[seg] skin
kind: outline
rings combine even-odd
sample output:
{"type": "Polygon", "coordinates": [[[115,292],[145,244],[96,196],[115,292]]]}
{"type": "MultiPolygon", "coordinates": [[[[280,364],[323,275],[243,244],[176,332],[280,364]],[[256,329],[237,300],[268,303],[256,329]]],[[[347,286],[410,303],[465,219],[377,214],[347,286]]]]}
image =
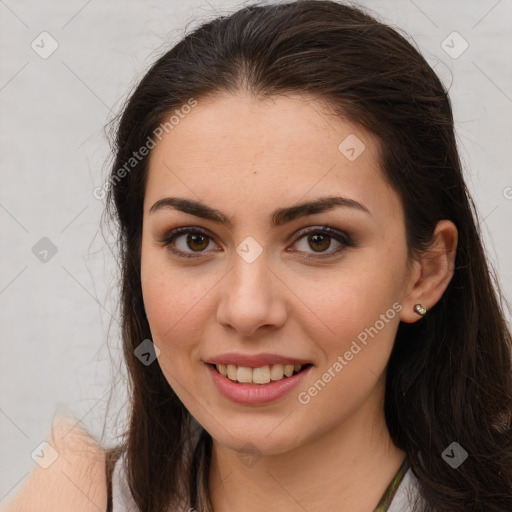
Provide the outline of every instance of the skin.
{"type": "Polygon", "coordinates": [[[277,510],[331,510],[359,512],[373,510],[406,455],[390,439],[383,413],[386,367],[400,320],[411,323],[421,318],[412,308],[417,302],[429,309],[440,299],[452,276],[457,237],[456,227],[446,219],[437,224],[432,253],[408,262],[403,211],[398,194],[385,183],[380,166],[378,139],[347,120],[329,115],[325,105],[311,97],[292,95],[258,101],[245,92],[200,99],[197,106],[152,149],[144,203],[141,278],[145,307],[154,342],[160,351],[158,361],[168,381],[187,408],[214,439],[209,481],[214,512],[277,510]],[[300,387],[271,405],[234,404],[217,391],[203,362],[229,350],[251,354],[271,352],[310,360],[314,366],[300,387]],[[311,387],[353,343],[364,329],[374,325],[397,302],[402,308],[307,405],[299,402],[297,394],[311,387]],[[273,210],[331,195],[348,197],[364,205],[370,213],[346,206],[304,217],[277,227],[269,227],[273,210]],[[233,221],[231,228],[172,208],[149,212],[154,202],[169,196],[195,199],[221,211],[233,221]],[[184,226],[208,230],[205,243],[187,244],[187,233],[174,240],[174,248],[200,255],[196,258],[178,258],[160,241],[171,229],[184,226]],[[298,230],[328,226],[350,234],[356,246],[344,247],[331,236],[320,249],[298,230]],[[353,162],[346,158],[337,147],[349,134],[356,134],[366,148],[353,162]],[[235,250],[248,235],[259,243],[263,252],[249,264],[235,250]],[[240,452],[248,453],[253,459],[240,457],[240,452]]]}
{"type": "Polygon", "coordinates": [[[67,512],[74,510],[84,512],[96,512],[107,508],[107,492],[105,462],[105,453],[99,442],[80,425],[79,420],[71,416],[58,416],[53,419],[51,432],[45,441],[53,448],[42,447],[41,452],[47,457],[57,452],[57,456],[49,466],[45,467],[35,464],[31,473],[22,481],[20,490],[12,497],[7,497],[0,505],[0,512],[67,512]]]}

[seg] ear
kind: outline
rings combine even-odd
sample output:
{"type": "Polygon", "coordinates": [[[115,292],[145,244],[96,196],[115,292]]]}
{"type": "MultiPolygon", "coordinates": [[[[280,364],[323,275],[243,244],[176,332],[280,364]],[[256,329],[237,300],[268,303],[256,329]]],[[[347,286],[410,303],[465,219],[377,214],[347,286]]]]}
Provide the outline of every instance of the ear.
{"type": "Polygon", "coordinates": [[[437,223],[433,236],[433,242],[429,249],[422,254],[415,260],[410,273],[405,297],[402,303],[403,307],[400,316],[400,320],[407,323],[412,323],[422,318],[414,309],[415,304],[421,304],[427,311],[439,301],[452,278],[454,273],[454,265],[458,239],[458,231],[453,222],[445,219],[437,223]]]}

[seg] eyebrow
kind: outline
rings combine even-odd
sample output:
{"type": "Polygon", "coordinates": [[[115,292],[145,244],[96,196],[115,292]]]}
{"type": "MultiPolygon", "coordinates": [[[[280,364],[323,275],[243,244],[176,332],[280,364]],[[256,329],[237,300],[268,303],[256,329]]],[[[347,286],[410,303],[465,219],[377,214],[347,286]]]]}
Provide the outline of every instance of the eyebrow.
{"type": "MultiPolygon", "coordinates": [[[[352,199],[339,196],[327,196],[309,202],[305,202],[294,206],[276,209],[272,214],[270,222],[272,227],[280,226],[299,218],[328,211],[338,207],[353,208],[364,212],[371,215],[371,212],[362,204],[352,199]]],[[[210,207],[198,201],[190,199],[175,197],[166,197],[155,202],[148,212],[151,214],[161,210],[168,209],[177,210],[218,223],[222,224],[230,228],[233,226],[232,220],[219,210],[210,207]]]]}

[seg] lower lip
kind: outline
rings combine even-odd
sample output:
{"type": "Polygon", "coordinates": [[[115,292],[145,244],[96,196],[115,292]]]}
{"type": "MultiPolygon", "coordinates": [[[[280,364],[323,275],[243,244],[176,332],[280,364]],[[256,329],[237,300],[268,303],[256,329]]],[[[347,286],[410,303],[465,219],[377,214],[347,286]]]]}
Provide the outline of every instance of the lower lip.
{"type": "Polygon", "coordinates": [[[296,374],[277,381],[272,381],[267,384],[252,384],[240,383],[233,381],[222,375],[210,364],[206,364],[208,370],[215,385],[221,394],[234,402],[251,405],[271,403],[280,399],[292,391],[305,377],[313,366],[308,367],[296,374]]]}

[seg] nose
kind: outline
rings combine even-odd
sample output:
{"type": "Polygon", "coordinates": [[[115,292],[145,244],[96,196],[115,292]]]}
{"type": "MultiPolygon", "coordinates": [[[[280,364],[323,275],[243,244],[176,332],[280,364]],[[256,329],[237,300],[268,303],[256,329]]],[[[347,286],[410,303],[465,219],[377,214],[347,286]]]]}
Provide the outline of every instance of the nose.
{"type": "Polygon", "coordinates": [[[253,336],[260,328],[275,329],[282,327],[286,321],[287,315],[287,305],[284,290],[286,288],[282,281],[269,266],[264,256],[260,255],[254,262],[248,263],[240,257],[235,257],[234,265],[226,278],[222,280],[221,296],[217,310],[217,319],[220,324],[244,336],[253,336]]]}

